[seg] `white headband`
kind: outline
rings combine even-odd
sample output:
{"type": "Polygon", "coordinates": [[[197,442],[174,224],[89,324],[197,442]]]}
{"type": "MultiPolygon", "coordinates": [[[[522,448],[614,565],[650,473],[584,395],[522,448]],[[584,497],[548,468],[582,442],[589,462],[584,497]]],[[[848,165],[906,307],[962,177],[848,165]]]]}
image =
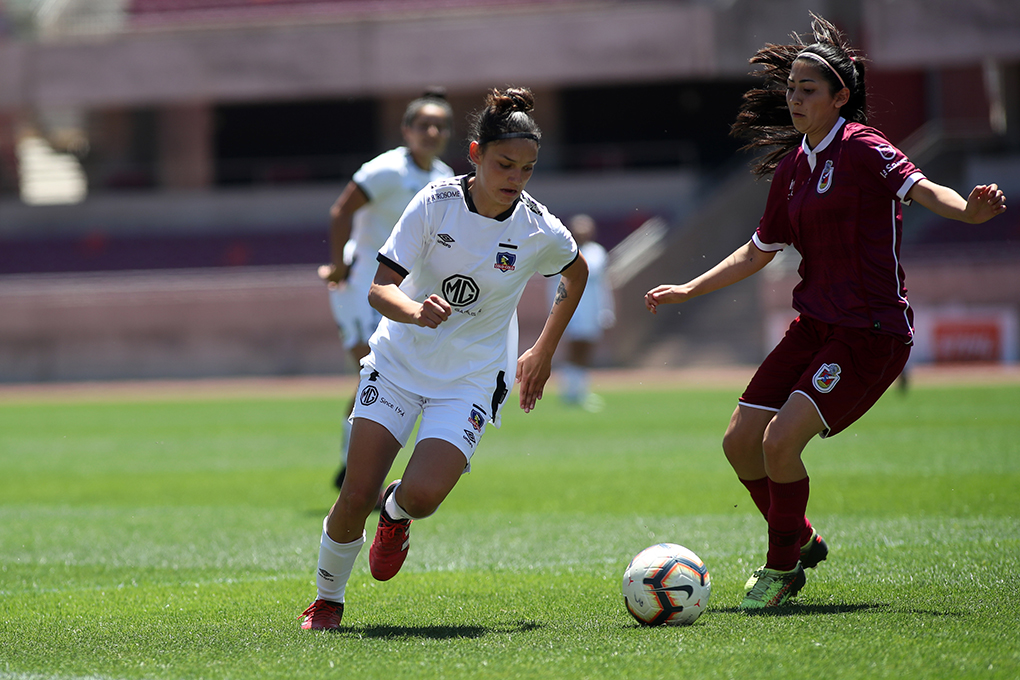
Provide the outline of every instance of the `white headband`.
{"type": "Polygon", "coordinates": [[[843,79],[837,70],[823,57],[813,52],[805,51],[799,53],[796,58],[807,57],[822,63],[830,69],[836,76],[843,88],[847,87],[843,79]]]}

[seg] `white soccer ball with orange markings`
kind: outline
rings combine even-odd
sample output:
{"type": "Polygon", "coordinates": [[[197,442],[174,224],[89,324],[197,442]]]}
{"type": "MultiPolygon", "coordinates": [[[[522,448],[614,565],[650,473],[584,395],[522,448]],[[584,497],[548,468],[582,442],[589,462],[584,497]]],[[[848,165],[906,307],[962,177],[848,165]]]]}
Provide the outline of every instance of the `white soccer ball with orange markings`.
{"type": "Polygon", "coordinates": [[[708,605],[711,591],[710,575],[703,561],[692,551],[680,545],[669,543],[662,543],[645,548],[633,558],[623,574],[622,592],[627,610],[639,623],[650,626],[691,624],[698,619],[708,605]]]}

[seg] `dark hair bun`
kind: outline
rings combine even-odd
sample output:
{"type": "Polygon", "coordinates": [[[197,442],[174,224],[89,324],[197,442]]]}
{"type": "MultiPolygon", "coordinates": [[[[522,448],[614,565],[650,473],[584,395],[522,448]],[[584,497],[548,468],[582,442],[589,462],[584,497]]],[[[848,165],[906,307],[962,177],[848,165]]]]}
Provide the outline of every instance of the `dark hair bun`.
{"type": "Polygon", "coordinates": [[[447,100],[447,88],[440,86],[430,86],[425,90],[421,96],[421,98],[447,100]]]}

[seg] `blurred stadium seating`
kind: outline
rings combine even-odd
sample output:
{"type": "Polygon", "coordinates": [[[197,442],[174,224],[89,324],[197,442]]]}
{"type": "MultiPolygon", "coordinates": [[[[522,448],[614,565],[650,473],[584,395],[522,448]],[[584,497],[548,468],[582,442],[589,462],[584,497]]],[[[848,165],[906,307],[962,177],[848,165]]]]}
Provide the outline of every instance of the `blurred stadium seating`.
{"type": "MultiPolygon", "coordinates": [[[[458,120],[447,161],[464,172],[463,121],[487,87],[513,83],[535,86],[545,140],[531,191],[562,218],[583,210],[596,216],[604,245],[614,247],[654,217],[667,227],[618,291],[620,323],[599,350],[600,364],[755,362],[763,352],[769,316],[789,303],[787,272],[733,289],[733,305],[693,304],[676,317],[652,319],[636,301],[649,285],[695,274],[745,240],[758,220],[765,183],[753,181],[727,129],[748,81],[746,58],[763,42],[808,29],[804,3],[547,0],[0,0],[0,380],[199,375],[347,370],[313,267],[326,259],[326,216],[331,201],[361,162],[400,142],[398,124],[405,102],[431,83],[447,86],[458,120]],[[76,327],[90,338],[92,360],[69,362],[74,335],[63,330],[76,327]],[[272,361],[272,351],[230,357],[230,347],[245,345],[249,336],[289,358],[272,361]],[[88,316],[80,313],[85,294],[69,297],[61,291],[87,278],[88,316]],[[100,348],[133,346],[131,363],[100,348]],[[156,295],[160,277],[173,282],[174,295],[156,295]],[[315,361],[300,361],[302,342],[315,361]],[[135,305],[148,306],[144,325],[135,305]],[[229,283],[241,279],[253,294],[229,283]]],[[[868,53],[872,119],[935,179],[960,189],[995,178],[1020,197],[1020,8],[1010,0],[932,5],[921,0],[821,0],[810,7],[838,21],[868,53]]],[[[953,294],[961,304],[1020,304],[1020,209],[973,230],[909,208],[905,212],[904,253],[911,297],[924,304],[946,294],[939,284],[955,261],[966,284],[953,294]],[[967,271],[997,272],[997,291],[967,271]]],[[[526,339],[545,315],[524,315],[526,339]]],[[[533,290],[525,302],[545,300],[533,290]]]]}

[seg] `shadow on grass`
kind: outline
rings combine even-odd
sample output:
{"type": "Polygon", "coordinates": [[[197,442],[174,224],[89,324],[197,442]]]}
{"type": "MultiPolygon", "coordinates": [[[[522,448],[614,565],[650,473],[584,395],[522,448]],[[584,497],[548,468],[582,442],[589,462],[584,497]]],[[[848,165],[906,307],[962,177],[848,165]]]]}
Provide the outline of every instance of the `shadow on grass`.
{"type": "Polygon", "coordinates": [[[871,611],[888,611],[890,608],[888,604],[881,603],[829,604],[821,605],[793,603],[780,607],[746,611],[737,607],[731,607],[714,609],[709,609],[708,612],[737,613],[755,616],[770,616],[775,617],[801,615],[829,615],[848,614],[871,611]]]}
{"type": "Polygon", "coordinates": [[[542,624],[532,621],[520,621],[513,624],[500,626],[470,626],[466,625],[406,626],[373,625],[344,627],[339,632],[362,638],[385,639],[402,639],[417,638],[435,640],[460,639],[471,639],[480,638],[490,634],[511,634],[528,632],[542,628],[542,624]]]}
{"type": "Polygon", "coordinates": [[[764,616],[777,617],[803,615],[833,615],[875,611],[885,611],[904,614],[922,615],[932,617],[963,617],[962,612],[927,610],[913,608],[907,609],[898,609],[886,603],[875,603],[805,604],[793,603],[782,607],[745,611],[737,607],[720,608],[708,610],[723,613],[742,613],[752,616],[764,616]]]}

